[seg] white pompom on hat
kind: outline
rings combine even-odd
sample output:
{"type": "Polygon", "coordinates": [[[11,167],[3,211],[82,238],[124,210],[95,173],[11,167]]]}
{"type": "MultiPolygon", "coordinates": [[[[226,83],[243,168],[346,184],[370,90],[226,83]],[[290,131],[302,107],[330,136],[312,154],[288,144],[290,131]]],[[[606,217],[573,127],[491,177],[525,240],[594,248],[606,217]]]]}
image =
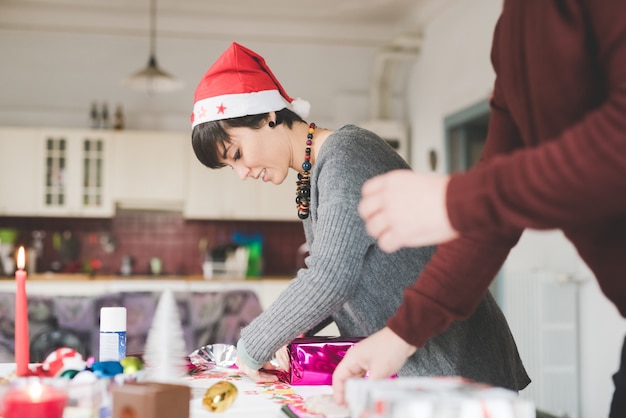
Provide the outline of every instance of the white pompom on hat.
{"type": "Polygon", "coordinates": [[[206,72],[202,78],[195,91],[193,112],[191,116],[192,128],[202,123],[276,111],[289,107],[302,118],[306,118],[310,110],[310,104],[306,101],[298,98],[294,100],[289,96],[268,67],[263,57],[237,43],[233,42],[206,72]]]}

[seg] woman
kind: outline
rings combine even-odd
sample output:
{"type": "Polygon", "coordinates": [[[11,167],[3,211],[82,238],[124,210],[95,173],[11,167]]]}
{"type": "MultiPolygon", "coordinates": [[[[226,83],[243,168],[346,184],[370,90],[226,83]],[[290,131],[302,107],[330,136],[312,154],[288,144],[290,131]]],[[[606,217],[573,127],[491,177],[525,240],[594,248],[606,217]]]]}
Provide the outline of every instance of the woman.
{"type": "MultiPolygon", "coordinates": [[[[306,123],[298,113],[301,101],[290,98],[259,55],[234,42],[206,72],[196,90],[192,120],[192,143],[197,158],[209,168],[231,167],[242,180],[250,177],[281,185],[291,168],[299,173],[295,214],[302,219],[310,252],[306,265],[288,287],[270,307],[243,329],[237,347],[239,367],[254,379],[272,381],[277,377],[260,371],[279,350],[299,335],[315,327],[321,318],[332,317],[342,336],[368,336],[382,328],[400,304],[404,288],[412,284],[434,252],[434,247],[401,250],[390,254],[383,253],[368,235],[357,211],[361,187],[367,179],[394,169],[408,168],[407,163],[382,139],[373,133],[351,125],[332,131],[306,123]]],[[[434,338],[408,359],[398,375],[456,375],[515,390],[522,390],[529,382],[505,319],[491,296],[487,294],[476,313],[466,321],[457,323],[444,333],[434,338]]]]}

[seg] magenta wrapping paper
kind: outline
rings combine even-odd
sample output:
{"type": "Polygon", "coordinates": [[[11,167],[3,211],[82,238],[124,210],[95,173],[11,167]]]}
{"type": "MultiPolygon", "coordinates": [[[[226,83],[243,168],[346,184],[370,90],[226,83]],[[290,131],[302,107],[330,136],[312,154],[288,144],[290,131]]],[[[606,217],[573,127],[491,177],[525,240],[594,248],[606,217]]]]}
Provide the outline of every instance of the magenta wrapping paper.
{"type": "Polygon", "coordinates": [[[304,337],[293,340],[287,347],[290,363],[290,372],[280,371],[274,372],[282,382],[294,385],[332,385],[332,375],[335,369],[344,356],[348,349],[359,341],[363,339],[362,337],[304,337]]]}

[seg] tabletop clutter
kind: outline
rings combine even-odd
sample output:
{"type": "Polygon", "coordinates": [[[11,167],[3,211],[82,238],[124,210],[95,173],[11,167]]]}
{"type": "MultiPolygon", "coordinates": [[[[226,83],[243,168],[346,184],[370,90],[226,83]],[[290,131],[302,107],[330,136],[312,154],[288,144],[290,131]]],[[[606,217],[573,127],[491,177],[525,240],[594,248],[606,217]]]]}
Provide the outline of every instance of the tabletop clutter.
{"type": "Polygon", "coordinates": [[[186,354],[176,303],[172,292],[166,289],[160,296],[144,352],[141,356],[126,355],[126,307],[102,307],[100,314],[100,348],[98,361],[91,357],[86,359],[76,350],[66,347],[57,348],[41,363],[30,364],[28,354],[28,327],[23,259],[18,259],[15,328],[16,367],[6,376],[0,376],[0,417],[5,418],[189,418],[194,399],[201,397],[202,411],[192,416],[210,416],[216,412],[227,416],[230,409],[242,411],[237,402],[258,402],[251,394],[272,394],[269,410],[272,417],[280,415],[291,418],[444,418],[527,418],[536,417],[533,403],[519,397],[515,392],[470,381],[457,377],[427,377],[413,378],[393,376],[383,380],[351,379],[346,383],[346,405],[335,405],[329,391],[333,372],[349,348],[362,338],[308,337],[294,339],[287,347],[289,355],[289,370],[270,371],[277,375],[279,383],[255,383],[236,368],[236,347],[228,344],[209,344],[186,354]],[[329,389],[322,393],[313,393],[305,398],[294,391],[292,387],[329,389]]]}

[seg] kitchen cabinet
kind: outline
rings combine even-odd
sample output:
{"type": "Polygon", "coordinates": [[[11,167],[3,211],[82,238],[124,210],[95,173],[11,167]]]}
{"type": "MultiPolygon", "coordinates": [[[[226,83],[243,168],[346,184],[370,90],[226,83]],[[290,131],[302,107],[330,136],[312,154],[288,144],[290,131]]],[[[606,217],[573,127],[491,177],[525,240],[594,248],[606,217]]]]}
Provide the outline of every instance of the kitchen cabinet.
{"type": "Polygon", "coordinates": [[[296,195],[296,189],[297,173],[290,169],[288,176],[279,186],[272,183],[265,183],[259,182],[260,204],[260,210],[263,214],[263,219],[272,220],[300,221],[297,215],[297,210],[295,201],[296,195]]]}
{"type": "Polygon", "coordinates": [[[190,145],[189,134],[139,131],[121,131],[114,134],[113,175],[113,198],[121,207],[145,209],[169,209],[182,210],[185,195],[187,173],[185,169],[186,161],[186,150],[190,145]]]}
{"type": "Polygon", "coordinates": [[[34,154],[38,146],[38,136],[30,130],[6,128],[0,130],[0,215],[6,216],[17,215],[36,215],[35,205],[37,200],[36,189],[32,186],[40,180],[38,176],[40,163],[34,154]]]}
{"type": "Polygon", "coordinates": [[[38,160],[42,162],[41,167],[38,197],[38,213],[42,215],[60,216],[109,217],[115,212],[111,194],[111,169],[110,165],[113,145],[109,131],[91,130],[46,129],[41,131],[40,145],[36,151],[42,154],[38,160]]]}
{"type": "Polygon", "coordinates": [[[91,130],[52,128],[0,128],[0,216],[112,217],[117,208],[153,210],[181,210],[187,219],[298,221],[295,205],[295,192],[296,172],[291,172],[281,186],[250,179],[243,181],[229,167],[213,170],[202,165],[195,156],[191,147],[189,133],[168,132],[91,130]]]}
{"type": "Polygon", "coordinates": [[[9,197],[0,203],[2,215],[29,216],[75,216],[105,217],[113,215],[113,205],[110,195],[110,180],[107,166],[111,149],[108,134],[103,131],[58,129],[4,128],[0,131],[0,141],[2,150],[0,173],[0,193],[9,197]]]}
{"type": "Polygon", "coordinates": [[[193,149],[189,146],[187,167],[188,173],[188,180],[184,211],[185,217],[192,219],[266,220],[287,221],[298,221],[295,206],[295,189],[296,173],[291,173],[281,186],[270,183],[264,183],[260,180],[249,179],[242,181],[234,171],[228,167],[220,169],[211,169],[201,164],[193,153],[193,149]]]}

